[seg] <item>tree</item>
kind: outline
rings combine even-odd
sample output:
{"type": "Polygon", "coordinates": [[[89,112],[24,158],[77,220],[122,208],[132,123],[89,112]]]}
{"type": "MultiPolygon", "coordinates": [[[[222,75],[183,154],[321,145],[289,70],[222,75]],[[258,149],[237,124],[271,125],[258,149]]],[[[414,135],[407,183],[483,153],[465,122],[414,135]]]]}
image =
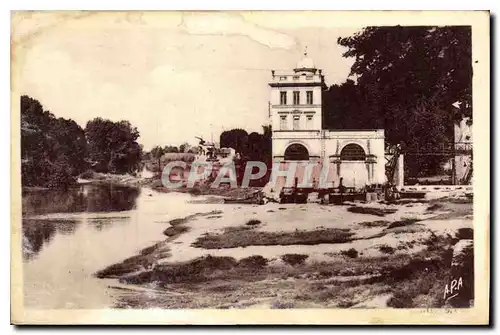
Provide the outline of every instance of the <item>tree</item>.
{"type": "Polygon", "coordinates": [[[179,151],[179,150],[176,146],[172,146],[168,145],[164,147],[164,153],[178,153],[179,151]]]}
{"type": "Polygon", "coordinates": [[[186,143],[181,144],[179,147],[179,151],[180,153],[184,153],[188,152],[188,151],[190,147],[190,145],[189,144],[185,142],[186,143]]]}
{"type": "Polygon", "coordinates": [[[86,137],[88,142],[89,157],[93,162],[96,169],[101,172],[122,173],[135,173],[140,167],[142,152],[142,148],[136,141],[140,136],[138,130],[127,121],[112,122],[112,121],[100,118],[95,118],[87,123],[85,130],[86,137]]]}
{"type": "Polygon", "coordinates": [[[232,148],[241,155],[247,154],[248,146],[248,134],[245,130],[241,129],[234,129],[222,132],[220,136],[220,146],[223,147],[232,148]]]}
{"type": "MultiPolygon", "coordinates": [[[[355,58],[350,75],[357,78],[357,84],[347,82],[339,86],[330,88],[325,96],[327,120],[330,126],[335,126],[335,122],[339,121],[338,125],[357,126],[364,128],[384,128],[387,141],[392,144],[402,143],[405,147],[431,147],[439,143],[453,141],[453,125],[464,116],[472,116],[472,72],[471,49],[471,27],[397,27],[368,27],[353,36],[338,39],[338,43],[348,49],[342,56],[355,58]],[[457,102],[461,105],[458,109],[452,105],[457,102]]],[[[414,162],[418,167],[422,159],[417,157],[414,162]]],[[[435,169],[440,165],[436,162],[435,169]]]]}
{"type": "Polygon", "coordinates": [[[161,175],[161,158],[164,154],[165,153],[165,149],[159,146],[155,146],[151,151],[151,156],[152,158],[157,160],[158,164],[158,171],[161,175]]]}
{"type": "Polygon", "coordinates": [[[39,101],[28,96],[21,96],[21,169],[23,186],[62,187],[67,187],[76,182],[76,177],[87,168],[86,157],[87,146],[83,130],[76,122],[70,119],[58,118],[48,111],[44,110],[42,105],[39,101]]]}
{"type": "Polygon", "coordinates": [[[323,103],[325,107],[325,112],[323,115],[323,121],[327,128],[332,129],[365,129],[376,128],[376,121],[371,113],[364,113],[363,99],[359,88],[353,80],[349,79],[340,85],[332,85],[323,95],[323,103]]]}
{"type": "MultiPolygon", "coordinates": [[[[351,75],[356,76],[360,93],[358,98],[362,97],[365,109],[358,111],[366,116],[375,115],[377,124],[384,125],[388,132],[389,142],[397,142],[411,138],[413,134],[404,133],[398,126],[406,123],[408,114],[419,112],[415,107],[423,101],[431,101],[440,111],[441,122],[446,125],[446,136],[449,136],[453,127],[452,121],[459,121],[463,115],[472,116],[471,104],[472,92],[471,31],[470,27],[369,27],[351,37],[339,38],[337,43],[348,48],[343,56],[356,58],[351,70],[351,75]],[[460,109],[452,106],[457,101],[462,103],[460,109]]],[[[443,136],[443,134],[436,133],[431,135],[443,136]]]]}

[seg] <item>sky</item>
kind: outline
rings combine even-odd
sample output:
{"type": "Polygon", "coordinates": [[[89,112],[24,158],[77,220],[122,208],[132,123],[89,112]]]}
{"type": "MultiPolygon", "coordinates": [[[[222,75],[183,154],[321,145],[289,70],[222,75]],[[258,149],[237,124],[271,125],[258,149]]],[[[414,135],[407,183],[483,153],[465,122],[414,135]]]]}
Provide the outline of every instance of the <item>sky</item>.
{"type": "Polygon", "coordinates": [[[38,99],[44,107],[58,117],[71,118],[83,127],[94,117],[103,117],[114,121],[129,120],[141,133],[139,141],[147,151],[156,145],[178,145],[185,142],[197,144],[196,136],[218,141],[220,132],[234,128],[262,132],[262,125],[268,123],[269,82],[271,78],[271,70],[291,70],[302,57],[305,47],[318,68],[323,69],[327,84],[342,83],[348,78],[353,59],[343,58],[341,54],[347,50],[336,43],[338,37],[349,36],[361,30],[360,26],[339,25],[328,17],[321,14],[309,15],[299,12],[234,12],[230,13],[208,12],[147,12],[127,13],[123,12],[95,13],[62,12],[57,14],[45,13],[26,13],[14,16],[12,22],[13,57],[15,66],[13,84],[18,92],[38,99]]]}

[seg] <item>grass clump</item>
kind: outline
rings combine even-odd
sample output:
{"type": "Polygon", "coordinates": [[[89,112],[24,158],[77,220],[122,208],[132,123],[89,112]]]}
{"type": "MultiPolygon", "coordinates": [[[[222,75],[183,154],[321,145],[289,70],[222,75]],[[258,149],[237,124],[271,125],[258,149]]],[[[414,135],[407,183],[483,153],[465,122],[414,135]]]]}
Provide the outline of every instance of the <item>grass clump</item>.
{"type": "Polygon", "coordinates": [[[309,231],[302,231],[298,230],[294,232],[268,232],[252,230],[247,226],[226,230],[220,234],[209,234],[198,238],[192,245],[194,247],[209,249],[215,249],[230,248],[263,245],[313,245],[325,243],[345,243],[351,241],[354,234],[348,229],[338,229],[332,228],[309,231]]]}
{"type": "Polygon", "coordinates": [[[357,258],[358,256],[358,251],[356,249],[352,248],[349,248],[351,249],[341,251],[340,253],[345,256],[349,257],[350,258],[357,258]]]}
{"type": "Polygon", "coordinates": [[[347,211],[354,213],[363,214],[368,214],[382,217],[388,214],[392,214],[396,212],[398,210],[396,209],[377,208],[375,207],[366,207],[352,206],[348,208],[347,207],[347,211]]]}
{"type": "Polygon", "coordinates": [[[263,268],[268,265],[268,260],[262,256],[260,255],[255,255],[241,259],[238,263],[238,266],[247,268],[258,269],[263,268]]]}
{"type": "Polygon", "coordinates": [[[379,251],[386,254],[393,254],[395,251],[396,250],[392,247],[387,245],[382,245],[379,247],[379,251]]]}
{"type": "Polygon", "coordinates": [[[456,233],[456,238],[461,239],[473,239],[473,229],[471,228],[460,228],[456,233]]]}
{"type": "Polygon", "coordinates": [[[178,226],[171,226],[164,230],[163,234],[167,236],[172,237],[177,236],[181,234],[189,231],[189,227],[180,225],[176,225],[178,226]]]}
{"type": "Polygon", "coordinates": [[[294,308],[294,304],[291,302],[286,302],[276,301],[271,305],[271,309],[290,309],[294,308]]]}
{"type": "Polygon", "coordinates": [[[448,268],[438,269],[431,266],[427,266],[423,268],[419,268],[411,269],[411,262],[407,268],[406,274],[403,281],[400,277],[395,279],[399,282],[392,283],[393,289],[393,295],[388,302],[388,307],[399,308],[439,307],[442,307],[444,303],[442,295],[446,284],[446,280],[448,276],[448,268]],[[424,300],[426,304],[420,305],[419,300],[424,300]]]}
{"type": "Polygon", "coordinates": [[[372,221],[360,222],[359,225],[370,228],[373,227],[383,227],[388,225],[389,223],[390,225],[390,221],[382,220],[375,220],[377,221],[372,221]]]}
{"type": "Polygon", "coordinates": [[[442,204],[438,203],[435,203],[427,207],[427,209],[426,209],[428,212],[433,211],[439,210],[443,208],[444,206],[442,204]]]}
{"type": "Polygon", "coordinates": [[[198,258],[188,262],[175,264],[170,264],[160,265],[156,267],[151,271],[140,273],[140,274],[122,278],[122,282],[133,284],[140,284],[157,281],[168,284],[175,283],[192,283],[201,282],[209,280],[211,274],[218,270],[229,270],[237,266],[238,262],[233,257],[216,257],[208,255],[208,256],[198,258]]]}
{"type": "Polygon", "coordinates": [[[287,264],[294,266],[303,264],[305,261],[309,256],[305,254],[286,254],[282,256],[281,255],[281,259],[287,264]]]}
{"type": "Polygon", "coordinates": [[[387,228],[387,229],[399,227],[407,226],[415,223],[419,221],[421,221],[420,220],[413,218],[404,218],[404,219],[392,222],[387,228]]]}
{"type": "Polygon", "coordinates": [[[248,226],[253,226],[260,225],[262,222],[261,221],[256,219],[251,219],[253,220],[250,220],[246,223],[244,224],[248,226]]]}

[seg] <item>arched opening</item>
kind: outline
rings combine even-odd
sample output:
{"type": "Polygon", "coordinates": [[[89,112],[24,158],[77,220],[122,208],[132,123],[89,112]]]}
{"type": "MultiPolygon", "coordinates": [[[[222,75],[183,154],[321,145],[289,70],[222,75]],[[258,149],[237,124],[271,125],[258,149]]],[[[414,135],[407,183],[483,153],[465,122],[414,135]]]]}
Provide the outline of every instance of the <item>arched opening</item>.
{"type": "Polygon", "coordinates": [[[284,159],[287,160],[309,160],[309,154],[307,148],[301,144],[292,144],[285,150],[284,159]]]}
{"type": "Polygon", "coordinates": [[[354,161],[363,161],[366,159],[366,155],[363,149],[360,145],[356,144],[347,144],[342,150],[340,156],[341,160],[354,161]]]}

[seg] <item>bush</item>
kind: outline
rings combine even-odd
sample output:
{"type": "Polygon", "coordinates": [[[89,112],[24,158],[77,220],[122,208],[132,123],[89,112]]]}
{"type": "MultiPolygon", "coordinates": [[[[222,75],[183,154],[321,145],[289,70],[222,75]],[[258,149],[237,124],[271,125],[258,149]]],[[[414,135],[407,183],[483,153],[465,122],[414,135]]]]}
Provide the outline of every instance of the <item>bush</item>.
{"type": "Polygon", "coordinates": [[[286,263],[293,266],[303,264],[304,262],[309,256],[304,254],[286,254],[280,257],[286,263]]]}
{"type": "Polygon", "coordinates": [[[415,223],[419,221],[418,219],[410,218],[406,218],[401,220],[392,222],[387,228],[387,229],[399,227],[407,226],[415,223]]]}
{"type": "Polygon", "coordinates": [[[46,186],[50,188],[58,188],[65,189],[72,185],[76,184],[76,178],[71,175],[70,170],[68,164],[63,164],[59,165],[55,165],[51,174],[49,178],[46,186]]]}
{"type": "Polygon", "coordinates": [[[379,247],[379,250],[384,253],[389,254],[393,254],[395,251],[396,250],[392,247],[387,245],[383,245],[379,247]]]}
{"type": "Polygon", "coordinates": [[[341,251],[341,254],[348,257],[353,258],[357,258],[358,256],[358,251],[356,249],[352,248],[349,248],[351,249],[341,251]]]}
{"type": "Polygon", "coordinates": [[[135,284],[139,284],[154,281],[160,281],[166,283],[187,283],[202,282],[208,280],[210,274],[217,270],[228,270],[233,268],[237,265],[237,261],[231,257],[216,257],[208,255],[208,256],[195,259],[186,263],[176,264],[167,264],[158,266],[148,275],[144,275],[130,276],[124,279],[125,282],[135,284]]]}
{"type": "Polygon", "coordinates": [[[163,234],[170,237],[176,236],[189,231],[189,227],[180,225],[176,225],[178,226],[171,226],[164,230],[163,234]]]}
{"type": "Polygon", "coordinates": [[[294,304],[291,302],[286,302],[274,301],[271,307],[273,309],[290,309],[294,308],[294,304]]]}
{"type": "Polygon", "coordinates": [[[253,220],[249,220],[246,224],[248,226],[252,226],[261,224],[261,221],[260,220],[252,219],[253,220]]]}
{"type": "Polygon", "coordinates": [[[87,170],[80,174],[80,178],[87,179],[92,179],[94,177],[94,173],[91,169],[87,170]]]}
{"type": "Polygon", "coordinates": [[[244,258],[239,261],[238,266],[249,268],[258,269],[265,267],[268,263],[267,259],[260,255],[255,255],[248,257],[244,258]]]}
{"type": "Polygon", "coordinates": [[[390,222],[391,221],[381,220],[375,220],[377,221],[372,221],[360,222],[359,225],[370,228],[373,227],[380,227],[387,226],[390,222]]]}
{"type": "Polygon", "coordinates": [[[201,195],[202,192],[201,189],[197,188],[198,187],[194,187],[190,189],[189,189],[188,193],[195,196],[201,195]]]}
{"type": "Polygon", "coordinates": [[[473,229],[471,228],[460,228],[456,233],[456,238],[461,239],[473,239],[473,229]]]}
{"type": "Polygon", "coordinates": [[[443,205],[439,203],[436,203],[427,207],[427,211],[433,211],[438,210],[443,208],[443,205]]]}

